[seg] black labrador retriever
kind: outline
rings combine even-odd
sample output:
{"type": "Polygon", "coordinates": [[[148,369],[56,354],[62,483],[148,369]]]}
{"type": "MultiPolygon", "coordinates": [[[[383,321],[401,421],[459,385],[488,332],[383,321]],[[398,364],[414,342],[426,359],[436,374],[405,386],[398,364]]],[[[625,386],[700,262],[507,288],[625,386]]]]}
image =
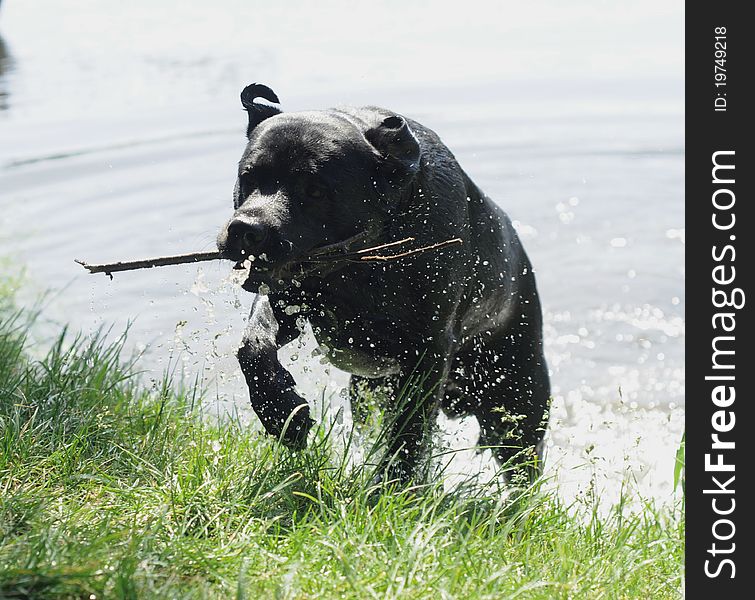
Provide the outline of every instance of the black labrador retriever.
{"type": "Polygon", "coordinates": [[[266,86],[253,84],[242,90],[241,101],[248,114],[247,145],[240,161],[234,195],[235,212],[218,237],[218,248],[227,258],[250,266],[244,289],[257,293],[238,358],[249,389],[252,406],[267,431],[292,447],[303,448],[312,423],[306,401],[295,392],[293,378],[277,359],[278,349],[298,337],[307,320],[332,364],[371,386],[393,380],[393,390],[403,390],[403,401],[387,408],[391,415],[388,451],[380,477],[409,481],[429,438],[428,427],[440,409],[452,416],[474,414],[481,427],[480,445],[491,446],[498,460],[524,466],[531,477],[536,473],[550,399],[549,378],[543,352],[541,310],[532,267],[509,218],[469,178],[434,131],[396,113],[378,107],[344,108],[286,114],[257,98],[278,105],[278,97],[266,86]],[[370,254],[388,254],[394,241],[393,253],[406,255],[392,260],[360,261],[359,249],[379,247],[370,254]],[[423,252],[401,252],[409,242],[415,250],[457,238],[461,241],[423,252]],[[317,260],[316,256],[336,257],[342,252],[343,260],[317,260]]]}

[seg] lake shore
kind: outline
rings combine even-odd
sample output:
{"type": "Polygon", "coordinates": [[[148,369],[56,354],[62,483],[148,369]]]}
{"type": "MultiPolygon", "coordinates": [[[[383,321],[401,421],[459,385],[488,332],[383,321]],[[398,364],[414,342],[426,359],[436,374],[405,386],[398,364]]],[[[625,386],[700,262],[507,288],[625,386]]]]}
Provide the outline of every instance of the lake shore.
{"type": "Polygon", "coordinates": [[[442,483],[376,494],[369,484],[370,468],[353,468],[335,451],[328,424],[319,426],[307,451],[292,453],[236,420],[207,419],[194,386],[181,386],[168,375],[151,388],[131,375],[139,366],[121,356],[123,342],[62,332],[46,353],[27,346],[33,316],[11,304],[7,281],[0,296],[0,418],[3,424],[0,469],[3,494],[0,504],[0,596],[7,597],[302,598],[306,597],[381,598],[500,598],[515,594],[522,598],[622,597],[680,598],[685,527],[681,504],[658,507],[648,500],[639,511],[629,508],[629,487],[608,512],[599,510],[596,495],[587,494],[568,505],[544,485],[505,494],[495,483],[469,490],[444,491],[442,483]]]}

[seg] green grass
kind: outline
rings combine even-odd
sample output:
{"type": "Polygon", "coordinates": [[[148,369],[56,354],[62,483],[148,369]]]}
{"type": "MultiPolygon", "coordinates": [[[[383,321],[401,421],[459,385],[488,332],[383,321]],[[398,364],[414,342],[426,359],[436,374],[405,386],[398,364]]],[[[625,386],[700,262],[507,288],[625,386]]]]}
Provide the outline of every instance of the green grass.
{"type": "Polygon", "coordinates": [[[635,514],[620,506],[607,517],[584,505],[584,518],[574,518],[575,507],[565,507],[553,496],[534,487],[506,500],[493,487],[473,494],[445,495],[439,485],[374,495],[369,487],[369,470],[349,470],[332,450],[327,429],[321,426],[307,451],[292,453],[233,419],[221,424],[204,416],[191,388],[180,390],[169,378],[152,390],[140,383],[120,356],[121,344],[63,334],[42,359],[29,358],[40,351],[29,342],[30,315],[14,309],[6,292],[0,292],[0,396],[0,598],[680,598],[684,530],[681,509],[661,511],[649,506],[635,514]]]}

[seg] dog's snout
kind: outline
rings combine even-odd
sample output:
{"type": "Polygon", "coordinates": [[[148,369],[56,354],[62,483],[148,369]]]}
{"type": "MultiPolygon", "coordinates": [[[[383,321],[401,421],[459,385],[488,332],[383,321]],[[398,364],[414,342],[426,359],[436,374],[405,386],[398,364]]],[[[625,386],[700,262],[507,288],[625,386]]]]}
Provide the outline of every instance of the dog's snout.
{"type": "Polygon", "coordinates": [[[249,222],[243,219],[235,218],[228,226],[228,236],[230,245],[246,252],[251,253],[261,247],[267,239],[269,234],[269,229],[265,224],[249,222]]]}

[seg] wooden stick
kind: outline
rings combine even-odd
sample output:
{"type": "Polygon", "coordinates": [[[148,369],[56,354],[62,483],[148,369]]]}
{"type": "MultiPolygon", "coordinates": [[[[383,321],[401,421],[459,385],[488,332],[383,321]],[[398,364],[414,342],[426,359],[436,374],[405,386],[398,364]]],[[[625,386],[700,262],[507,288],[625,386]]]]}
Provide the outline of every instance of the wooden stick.
{"type": "MultiPolygon", "coordinates": [[[[327,250],[338,248],[346,248],[346,244],[356,241],[365,235],[360,233],[349,240],[321,248],[318,253],[306,259],[305,262],[325,262],[343,260],[348,260],[354,262],[374,262],[395,260],[432,250],[463,242],[460,237],[394,254],[382,255],[365,255],[365,253],[405,244],[415,240],[412,237],[352,252],[339,254],[319,254],[327,250]]],[[[214,260],[219,260],[224,258],[218,250],[209,252],[192,253],[131,261],[120,261],[115,263],[99,264],[89,264],[75,258],[75,262],[81,265],[91,273],[104,273],[112,279],[112,273],[124,271],[150,268],[161,266],[192,263],[214,260]]]]}
{"type": "Polygon", "coordinates": [[[369,248],[366,248],[356,251],[356,254],[361,254],[390,247],[407,243],[416,240],[412,237],[408,237],[401,240],[396,241],[369,248]]]}
{"type": "Polygon", "coordinates": [[[437,249],[454,244],[463,243],[462,238],[456,238],[430,245],[393,254],[383,255],[363,255],[366,253],[408,243],[416,240],[412,236],[401,240],[384,244],[347,253],[318,255],[312,255],[303,260],[303,262],[323,263],[328,262],[346,261],[353,262],[374,262],[394,260],[437,249]]]}
{"type": "Polygon", "coordinates": [[[369,234],[366,230],[344,240],[316,248],[314,252],[309,257],[321,256],[335,250],[345,250],[352,244],[364,238],[369,234]]]}
{"type": "Polygon", "coordinates": [[[173,265],[223,259],[221,253],[217,251],[210,252],[190,253],[186,254],[153,258],[133,261],[122,261],[114,263],[104,264],[89,264],[81,260],[75,259],[76,262],[84,267],[91,273],[104,273],[112,278],[112,273],[122,271],[150,268],[160,266],[173,265]]]}
{"type": "Polygon", "coordinates": [[[461,238],[453,238],[455,239],[446,240],[442,242],[406,251],[398,254],[382,255],[369,255],[360,257],[360,261],[368,262],[379,261],[387,261],[394,260],[410,256],[416,254],[441,248],[454,244],[460,244],[464,242],[461,238]]]}
{"type": "Polygon", "coordinates": [[[312,254],[305,259],[306,262],[320,262],[337,261],[353,259],[357,259],[362,260],[361,255],[367,252],[371,252],[394,246],[408,243],[415,240],[412,236],[404,239],[376,246],[345,253],[326,254],[318,253],[312,254]]]}

